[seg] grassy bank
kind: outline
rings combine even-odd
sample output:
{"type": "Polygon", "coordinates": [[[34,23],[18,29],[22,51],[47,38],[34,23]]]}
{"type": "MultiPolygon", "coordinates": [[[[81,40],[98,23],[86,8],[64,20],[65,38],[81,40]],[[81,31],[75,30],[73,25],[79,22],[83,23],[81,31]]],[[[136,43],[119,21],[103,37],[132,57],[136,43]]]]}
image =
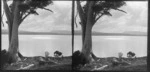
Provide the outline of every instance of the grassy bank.
{"type": "Polygon", "coordinates": [[[49,56],[47,61],[45,61],[44,57],[40,56],[36,56],[34,57],[23,57],[25,58],[21,61],[14,63],[10,65],[6,64],[4,69],[7,70],[71,70],[72,66],[71,68],[72,60],[71,56],[60,58],[50,57],[49,56]]]}
{"type": "Polygon", "coordinates": [[[129,64],[123,65],[113,66],[112,63],[113,58],[116,58],[114,57],[109,57],[107,58],[99,58],[98,57],[99,61],[96,61],[86,65],[81,68],[80,70],[92,71],[146,71],[147,69],[147,57],[138,57],[135,59],[124,58],[122,59],[128,63],[131,63],[128,65],[129,64]],[[108,66],[102,69],[101,67],[105,66],[106,65],[108,66]],[[98,69],[99,67],[99,70],[98,69]]]}

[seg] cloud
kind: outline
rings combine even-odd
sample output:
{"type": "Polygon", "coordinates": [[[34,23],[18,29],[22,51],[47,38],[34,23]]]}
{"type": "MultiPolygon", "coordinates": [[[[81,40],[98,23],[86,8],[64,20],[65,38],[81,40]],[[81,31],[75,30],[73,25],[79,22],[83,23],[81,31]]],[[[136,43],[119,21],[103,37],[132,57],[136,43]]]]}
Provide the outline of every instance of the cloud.
{"type": "Polygon", "coordinates": [[[129,7],[133,9],[141,9],[145,8],[145,10],[148,6],[148,1],[128,1],[126,2],[129,7]]]}
{"type": "MultiPolygon", "coordinates": [[[[127,14],[125,14],[125,13],[113,10],[111,10],[112,15],[113,15],[112,17],[108,16],[104,16],[99,20],[98,21],[93,28],[93,31],[106,32],[117,32],[134,31],[138,31],[147,32],[147,27],[148,5],[147,7],[148,3],[147,1],[126,1],[127,4],[124,6],[119,9],[121,9],[127,12],[127,14]]],[[[33,31],[38,32],[36,31],[45,32],[50,32],[56,30],[66,30],[70,31],[71,29],[71,1],[54,1],[53,5],[49,5],[47,8],[52,10],[55,13],[51,13],[51,12],[39,9],[37,10],[39,14],[40,15],[31,15],[25,19],[25,20],[21,25],[19,28],[19,30],[33,31]]],[[[78,28],[75,27],[75,30],[81,30],[81,27],[78,23],[78,28]]],[[[2,27],[2,29],[7,29],[7,25],[5,23],[5,27],[2,27]]],[[[77,18],[77,23],[79,22],[79,18],[77,18]]],[[[4,16],[4,21],[6,21],[6,19],[4,16]]]]}
{"type": "Polygon", "coordinates": [[[20,28],[22,30],[33,31],[37,32],[35,31],[44,32],[49,32],[57,29],[60,30],[68,30],[68,27],[71,23],[71,6],[70,8],[66,7],[70,4],[66,4],[66,6],[64,6],[65,4],[63,1],[58,3],[56,2],[58,1],[54,1],[54,5],[51,5],[47,7],[47,8],[52,10],[53,12],[52,14],[51,12],[39,9],[36,11],[40,14],[38,15],[32,15],[27,18],[21,25],[20,28]],[[59,6],[61,5],[62,7],[59,6]],[[64,27],[65,26],[67,27],[64,27]]]}
{"type": "Polygon", "coordinates": [[[127,3],[126,6],[125,6],[121,8],[119,8],[127,12],[127,14],[117,11],[113,10],[111,12],[113,16],[112,17],[106,16],[102,17],[96,24],[93,29],[93,31],[108,32],[115,32],[119,33],[117,32],[133,31],[138,31],[147,32],[147,17],[148,11],[147,13],[148,9],[147,4],[149,2],[144,1],[146,2],[143,2],[139,1],[141,2],[127,1],[129,2],[125,2],[127,3]]]}
{"type": "Polygon", "coordinates": [[[62,8],[66,7],[65,8],[71,7],[72,3],[72,1],[54,1],[54,4],[59,7],[64,7],[62,8]]]}

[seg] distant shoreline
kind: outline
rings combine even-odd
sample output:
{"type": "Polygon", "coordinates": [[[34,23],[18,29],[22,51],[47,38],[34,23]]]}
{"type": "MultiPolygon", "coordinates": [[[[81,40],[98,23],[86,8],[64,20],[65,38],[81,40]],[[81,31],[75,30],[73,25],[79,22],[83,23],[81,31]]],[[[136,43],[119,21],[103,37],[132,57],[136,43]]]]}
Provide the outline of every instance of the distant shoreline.
{"type": "MultiPolygon", "coordinates": [[[[110,33],[100,32],[92,31],[92,36],[147,36],[148,35],[147,32],[142,32],[132,31],[128,32],[128,31],[121,33],[110,33]]],[[[69,31],[59,31],[45,32],[34,32],[22,31],[17,32],[20,34],[18,35],[71,35],[71,32],[69,31]]],[[[77,30],[77,31],[74,32],[74,35],[82,35],[82,31],[77,30]]],[[[6,35],[7,33],[8,35],[8,31],[6,30],[2,30],[1,33],[2,34],[6,35]]]]}
{"type": "MultiPolygon", "coordinates": [[[[92,36],[148,36],[146,35],[138,35],[126,34],[92,34],[92,36]]],[[[39,33],[35,34],[24,34],[20,33],[19,35],[72,35],[70,34],[52,34],[54,33],[50,34],[46,34],[44,33],[42,34],[37,34],[39,33]]],[[[9,34],[3,33],[0,35],[7,35],[9,34]]],[[[77,35],[77,36],[82,34],[75,34],[73,35],[77,35]]]]}

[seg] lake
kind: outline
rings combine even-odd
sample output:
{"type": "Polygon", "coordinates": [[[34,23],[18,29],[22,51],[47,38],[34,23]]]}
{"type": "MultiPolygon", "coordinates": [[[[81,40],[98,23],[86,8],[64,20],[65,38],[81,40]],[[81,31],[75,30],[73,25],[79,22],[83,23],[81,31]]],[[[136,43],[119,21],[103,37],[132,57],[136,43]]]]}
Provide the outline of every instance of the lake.
{"type": "MultiPolygon", "coordinates": [[[[128,51],[132,51],[135,52],[137,57],[146,56],[147,56],[147,36],[92,36],[93,40],[93,46],[92,44],[93,50],[95,55],[99,57],[105,57],[118,56],[118,52],[122,52],[124,55],[122,56],[126,57],[128,55],[126,55],[128,51]]],[[[47,51],[50,53],[50,56],[53,56],[54,51],[58,50],[62,52],[64,56],[68,56],[72,55],[71,36],[69,35],[19,35],[19,49],[21,53],[25,56],[44,56],[44,52],[47,51]]],[[[82,40],[80,35],[76,35],[75,38],[75,42],[74,46],[75,50],[81,50],[82,44],[82,40]]],[[[8,49],[8,35],[2,35],[2,42],[1,40],[2,49],[8,49]]]]}

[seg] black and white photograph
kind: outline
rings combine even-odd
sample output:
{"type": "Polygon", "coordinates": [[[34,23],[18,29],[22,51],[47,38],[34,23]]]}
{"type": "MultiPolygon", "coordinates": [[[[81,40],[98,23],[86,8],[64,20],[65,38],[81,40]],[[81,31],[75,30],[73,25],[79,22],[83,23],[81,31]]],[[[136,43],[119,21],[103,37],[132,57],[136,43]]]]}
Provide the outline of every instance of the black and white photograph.
{"type": "Polygon", "coordinates": [[[58,0],[1,0],[1,61],[1,70],[37,70],[72,71],[147,71],[147,66],[148,44],[148,0],[133,1],[127,0],[70,0],[66,0],[62,1],[58,0]]]}
{"type": "Polygon", "coordinates": [[[82,35],[75,36],[75,41],[72,66],[73,64],[73,70],[86,71],[146,71],[147,69],[147,44],[148,14],[148,1],[135,1],[109,0],[102,0],[97,1],[76,1],[77,9],[76,8],[78,15],[77,17],[80,21],[76,23],[78,24],[79,22],[80,30],[78,26],[76,29],[77,33],[81,31],[82,31],[82,35]]]}
{"type": "Polygon", "coordinates": [[[2,42],[1,40],[2,47],[2,51],[1,49],[2,55],[2,65],[4,70],[71,70],[72,68],[72,58],[71,33],[71,25],[72,1],[63,1],[43,0],[2,0],[2,18],[3,23],[1,24],[2,34],[2,42]]]}

